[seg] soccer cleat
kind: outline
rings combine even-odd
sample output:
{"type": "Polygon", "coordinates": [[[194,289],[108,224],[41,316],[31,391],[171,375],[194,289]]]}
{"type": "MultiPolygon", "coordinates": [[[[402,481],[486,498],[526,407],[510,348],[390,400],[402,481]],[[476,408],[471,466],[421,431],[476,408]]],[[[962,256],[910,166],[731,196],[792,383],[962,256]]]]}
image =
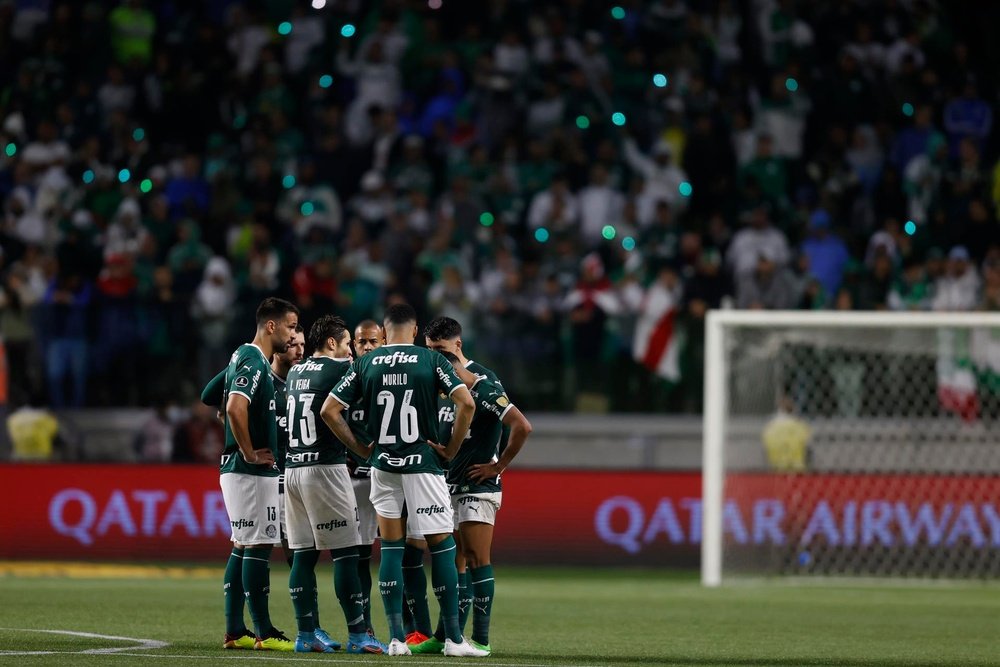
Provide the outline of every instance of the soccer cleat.
{"type": "Polygon", "coordinates": [[[341,649],[342,647],[341,643],[335,640],[324,630],[320,628],[317,628],[314,633],[316,639],[335,651],[341,649]]]}
{"type": "Polygon", "coordinates": [[[351,633],[348,638],[346,652],[350,654],[383,654],[387,652],[388,648],[373,636],[367,633],[351,633]]]}
{"type": "Polygon", "coordinates": [[[414,631],[407,635],[405,639],[405,643],[409,645],[416,645],[428,640],[430,638],[419,631],[414,631]]]}
{"type": "Polygon", "coordinates": [[[489,656],[492,652],[491,646],[488,644],[482,644],[471,639],[470,638],[469,642],[473,647],[486,652],[489,656]]]}
{"type": "Polygon", "coordinates": [[[267,650],[291,652],[295,650],[295,643],[284,635],[280,630],[273,628],[265,637],[257,637],[254,648],[256,650],[267,650]]]}
{"type": "Polygon", "coordinates": [[[223,648],[229,650],[239,649],[246,650],[254,650],[256,638],[254,634],[248,630],[244,630],[242,635],[235,635],[225,634],[223,648]]]}
{"type": "Polygon", "coordinates": [[[323,642],[314,636],[308,637],[297,636],[294,645],[294,651],[298,653],[309,653],[313,652],[322,653],[333,653],[334,649],[323,642]]]}
{"type": "Polygon", "coordinates": [[[476,648],[463,638],[461,643],[452,642],[450,639],[446,639],[444,645],[443,654],[448,657],[485,657],[489,656],[489,652],[483,649],[476,648]]]}
{"type": "Polygon", "coordinates": [[[386,653],[390,656],[396,656],[411,655],[411,648],[403,641],[393,638],[389,644],[386,653]]]}
{"type": "Polygon", "coordinates": [[[423,654],[440,654],[446,645],[439,640],[432,636],[423,642],[410,647],[412,654],[416,655],[423,654]]]}

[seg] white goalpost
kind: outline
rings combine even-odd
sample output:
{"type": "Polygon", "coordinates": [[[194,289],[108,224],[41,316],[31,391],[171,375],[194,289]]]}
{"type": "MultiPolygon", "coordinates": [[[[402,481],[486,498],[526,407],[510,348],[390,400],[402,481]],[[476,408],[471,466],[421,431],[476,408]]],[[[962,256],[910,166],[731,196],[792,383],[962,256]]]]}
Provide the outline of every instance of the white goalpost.
{"type": "Polygon", "coordinates": [[[1000,576],[1000,313],[933,313],[742,311],[710,311],[706,322],[701,577],[704,586],[717,586],[730,578],[801,576],[984,578],[1000,576]]]}

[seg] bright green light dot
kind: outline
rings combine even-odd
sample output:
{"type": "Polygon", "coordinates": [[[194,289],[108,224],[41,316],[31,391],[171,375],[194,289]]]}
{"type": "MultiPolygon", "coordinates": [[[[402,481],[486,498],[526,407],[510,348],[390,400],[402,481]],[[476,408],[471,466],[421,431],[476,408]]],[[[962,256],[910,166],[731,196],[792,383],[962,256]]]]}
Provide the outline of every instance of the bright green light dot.
{"type": "Polygon", "coordinates": [[[284,176],[282,180],[282,184],[285,189],[290,189],[294,187],[296,183],[296,180],[294,176],[290,174],[284,176]]]}
{"type": "Polygon", "coordinates": [[[617,20],[621,20],[625,18],[626,13],[624,9],[620,6],[614,6],[611,10],[611,14],[613,18],[617,20]]]}
{"type": "Polygon", "coordinates": [[[615,228],[611,225],[605,225],[602,230],[602,236],[607,240],[611,240],[615,238],[616,234],[615,228]]]}
{"type": "Polygon", "coordinates": [[[904,230],[906,234],[911,236],[915,234],[917,227],[915,223],[911,220],[908,220],[904,226],[904,230]]]}
{"type": "Polygon", "coordinates": [[[668,80],[666,76],[662,73],[658,73],[653,76],[653,84],[659,88],[663,88],[667,86],[668,80]]]}
{"type": "Polygon", "coordinates": [[[680,194],[684,197],[688,197],[691,195],[693,190],[692,186],[689,182],[685,181],[679,184],[678,189],[680,194]]]}
{"type": "Polygon", "coordinates": [[[356,31],[355,25],[348,23],[343,25],[340,32],[343,37],[348,38],[352,37],[356,31]]]}
{"type": "Polygon", "coordinates": [[[309,201],[306,201],[301,204],[300,211],[303,216],[307,216],[312,215],[315,209],[313,203],[309,201]]]}
{"type": "Polygon", "coordinates": [[[151,180],[147,178],[142,180],[140,184],[140,191],[144,193],[148,193],[152,190],[153,184],[151,180]]]}
{"type": "Polygon", "coordinates": [[[546,243],[549,239],[550,235],[547,229],[543,227],[539,227],[535,232],[534,236],[536,240],[540,243],[546,243]]]}
{"type": "Polygon", "coordinates": [[[622,239],[622,247],[627,251],[631,251],[635,249],[636,243],[634,238],[630,236],[627,236],[622,239]]]}
{"type": "Polygon", "coordinates": [[[620,112],[616,112],[612,114],[612,121],[614,125],[619,126],[624,126],[626,122],[626,118],[624,114],[620,112]]]}
{"type": "Polygon", "coordinates": [[[282,35],[289,35],[292,31],[292,24],[286,21],[279,24],[278,29],[278,33],[282,35]]]}
{"type": "Polygon", "coordinates": [[[590,121],[588,117],[584,115],[581,115],[576,118],[576,126],[580,129],[587,129],[590,125],[590,121]]]}
{"type": "Polygon", "coordinates": [[[907,102],[902,105],[902,112],[905,116],[909,117],[913,116],[914,112],[914,107],[911,103],[907,102]]]}
{"type": "Polygon", "coordinates": [[[491,226],[494,222],[495,218],[493,214],[489,212],[483,212],[479,218],[480,224],[487,227],[491,226]]]}
{"type": "Polygon", "coordinates": [[[333,82],[333,76],[326,74],[319,77],[319,86],[325,89],[330,88],[333,82]]]}
{"type": "Polygon", "coordinates": [[[85,184],[89,184],[93,182],[95,178],[95,173],[89,169],[84,171],[82,175],[82,179],[85,184]]]}
{"type": "Polygon", "coordinates": [[[134,141],[139,142],[143,141],[145,136],[144,128],[137,128],[132,132],[132,137],[134,141]]]}
{"type": "Polygon", "coordinates": [[[798,90],[799,85],[795,78],[790,77],[786,79],[785,85],[786,89],[790,92],[794,92],[798,90]]]}
{"type": "Polygon", "coordinates": [[[121,169],[118,174],[118,178],[121,183],[127,183],[131,177],[130,169],[125,169],[121,169]]]}
{"type": "Polygon", "coordinates": [[[5,146],[5,153],[7,157],[12,157],[16,154],[17,148],[15,143],[11,142],[5,146]]]}

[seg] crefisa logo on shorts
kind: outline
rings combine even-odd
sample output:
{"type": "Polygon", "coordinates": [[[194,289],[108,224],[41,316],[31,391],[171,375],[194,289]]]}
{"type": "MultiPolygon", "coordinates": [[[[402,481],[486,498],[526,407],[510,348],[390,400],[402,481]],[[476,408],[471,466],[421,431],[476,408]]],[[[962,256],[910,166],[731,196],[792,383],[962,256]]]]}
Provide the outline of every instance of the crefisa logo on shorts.
{"type": "Polygon", "coordinates": [[[231,526],[235,529],[247,528],[254,527],[255,523],[253,520],[250,520],[243,518],[235,521],[231,521],[231,526]]]}
{"type": "Polygon", "coordinates": [[[277,535],[277,529],[275,525],[269,524],[265,529],[265,533],[267,537],[271,538],[275,538],[277,535]]]}
{"type": "Polygon", "coordinates": [[[434,504],[428,507],[421,507],[416,510],[416,514],[425,514],[429,515],[433,514],[444,513],[447,508],[434,504]]]}
{"type": "Polygon", "coordinates": [[[345,520],[335,519],[325,523],[317,524],[316,527],[317,530],[333,530],[337,528],[343,528],[347,526],[347,521],[345,520]]]}

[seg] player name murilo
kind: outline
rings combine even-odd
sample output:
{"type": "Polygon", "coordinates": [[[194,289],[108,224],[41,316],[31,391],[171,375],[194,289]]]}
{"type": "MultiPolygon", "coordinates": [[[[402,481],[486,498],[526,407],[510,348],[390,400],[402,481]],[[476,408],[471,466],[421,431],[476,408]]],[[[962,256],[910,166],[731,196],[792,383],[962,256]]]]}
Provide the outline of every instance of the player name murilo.
{"type": "Polygon", "coordinates": [[[382,375],[382,380],[383,386],[406,386],[408,382],[408,375],[405,373],[390,373],[382,375]]]}

